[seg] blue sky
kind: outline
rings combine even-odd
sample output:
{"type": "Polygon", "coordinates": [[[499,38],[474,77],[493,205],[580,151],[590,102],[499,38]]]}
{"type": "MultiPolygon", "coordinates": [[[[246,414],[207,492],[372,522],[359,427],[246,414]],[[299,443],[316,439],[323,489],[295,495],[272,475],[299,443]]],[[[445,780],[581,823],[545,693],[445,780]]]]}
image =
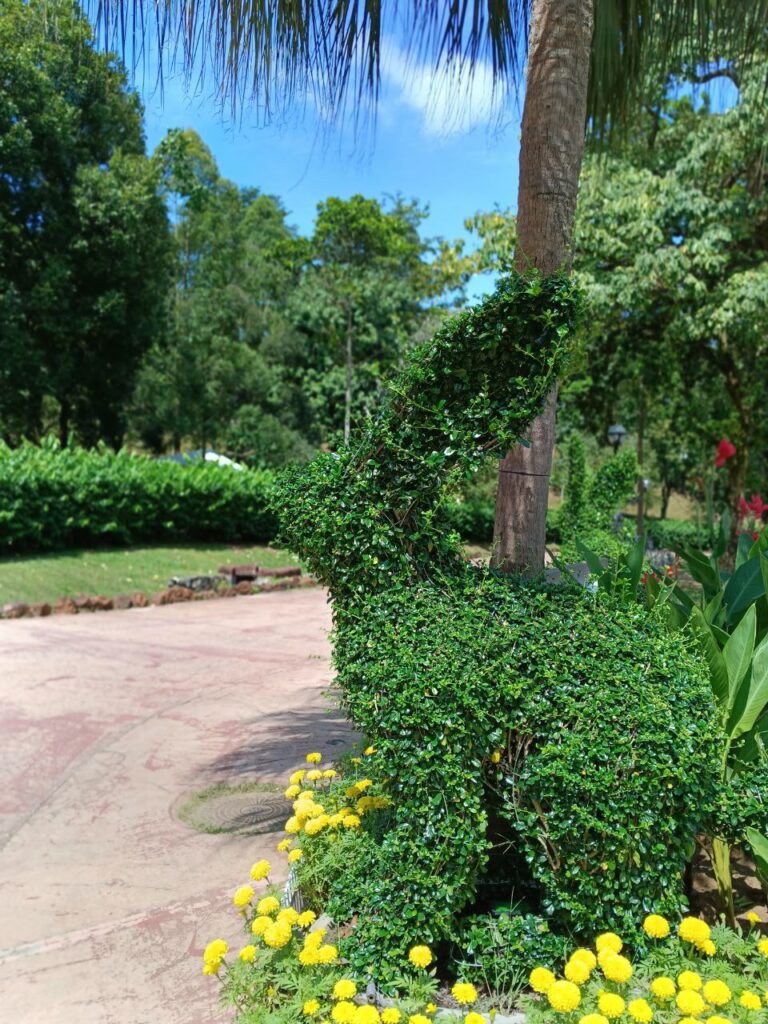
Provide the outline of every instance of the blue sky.
{"type": "MultiPolygon", "coordinates": [[[[151,68],[133,78],[145,102],[147,143],[152,150],[170,127],[194,127],[213,152],[222,174],[240,185],[254,186],[281,197],[291,220],[303,234],[311,230],[317,203],[331,194],[345,198],[357,192],[378,198],[399,193],[429,205],[430,215],[423,228],[425,234],[453,238],[466,235],[462,222],[476,211],[515,206],[517,194],[520,112],[514,99],[502,102],[494,95],[489,70],[482,65],[472,80],[436,80],[425,67],[407,67],[396,46],[390,46],[383,68],[382,94],[377,108],[376,127],[356,137],[352,126],[344,123],[330,129],[310,106],[305,115],[296,114],[283,123],[260,127],[253,112],[244,108],[234,120],[219,110],[209,87],[187,89],[181,75],[166,75],[162,96],[151,68]]],[[[476,279],[469,291],[473,297],[487,289],[488,280],[476,279]]]]}

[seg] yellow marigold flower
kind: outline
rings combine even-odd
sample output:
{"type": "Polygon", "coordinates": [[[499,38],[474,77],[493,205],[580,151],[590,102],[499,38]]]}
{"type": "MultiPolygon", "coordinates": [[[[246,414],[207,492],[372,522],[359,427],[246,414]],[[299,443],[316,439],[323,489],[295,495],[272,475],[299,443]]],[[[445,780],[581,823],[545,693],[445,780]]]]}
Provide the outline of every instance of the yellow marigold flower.
{"type": "Polygon", "coordinates": [[[688,1016],[684,1016],[679,1019],[678,1024],[703,1024],[698,1018],[688,1016]]]}
{"type": "Polygon", "coordinates": [[[296,786],[300,784],[303,780],[306,773],[306,769],[299,769],[290,776],[289,781],[292,786],[296,786]]]}
{"type": "Polygon", "coordinates": [[[768,938],[764,938],[759,941],[757,945],[758,950],[763,956],[768,957],[768,938]]]}
{"type": "Polygon", "coordinates": [[[338,773],[333,769],[327,769],[322,772],[324,778],[328,780],[332,780],[332,779],[336,778],[338,773]]]}
{"type": "Polygon", "coordinates": [[[313,911],[304,911],[299,914],[297,919],[297,923],[300,928],[305,929],[309,928],[316,921],[316,915],[313,911]]]}
{"type": "Polygon", "coordinates": [[[357,994],[357,988],[355,982],[350,979],[341,979],[334,984],[333,993],[335,999],[351,999],[357,994]]]}
{"type": "Polygon", "coordinates": [[[266,859],[262,859],[253,864],[251,868],[250,875],[251,879],[255,881],[261,881],[268,877],[271,869],[271,865],[266,859]]]}
{"type": "Polygon", "coordinates": [[[409,950],[408,958],[412,965],[420,969],[425,969],[433,962],[433,955],[429,947],[425,945],[416,945],[409,950]]]}
{"type": "Polygon", "coordinates": [[[564,971],[565,978],[577,985],[583,985],[589,978],[591,973],[591,969],[586,961],[580,958],[572,958],[566,964],[564,971]]]}
{"type": "Polygon", "coordinates": [[[478,995],[476,987],[472,983],[456,982],[452,987],[451,992],[455,1000],[461,1005],[470,1005],[477,1001],[478,995]]]}
{"type": "Polygon", "coordinates": [[[284,792],[286,799],[290,800],[294,800],[298,796],[301,791],[301,787],[297,784],[289,786],[284,792]]]}
{"type": "Polygon", "coordinates": [[[317,764],[321,763],[322,759],[322,754],[318,752],[314,752],[306,755],[306,761],[310,764],[317,764]]]}
{"type": "Polygon", "coordinates": [[[682,1015],[697,1017],[704,1011],[705,1004],[703,999],[696,990],[685,989],[677,993],[676,1004],[682,1015]]]}
{"type": "Polygon", "coordinates": [[[233,896],[233,902],[236,907],[242,909],[250,903],[254,895],[254,891],[252,887],[248,885],[244,885],[237,889],[233,896]]]}
{"type": "Polygon", "coordinates": [[[684,917],[678,928],[678,934],[681,939],[698,947],[711,938],[710,928],[705,922],[698,918],[690,917],[684,917]]]}
{"type": "Polygon", "coordinates": [[[597,964],[597,959],[594,953],[589,948],[578,948],[571,954],[570,961],[579,960],[585,963],[589,966],[590,970],[594,970],[597,964]]]}
{"type": "Polygon", "coordinates": [[[626,982],[632,976],[633,970],[630,961],[625,957],[616,953],[614,956],[605,959],[601,966],[603,973],[608,980],[620,984],[626,982]]]}
{"type": "Polygon", "coordinates": [[[345,816],[342,821],[343,827],[353,829],[359,828],[361,824],[361,820],[358,815],[350,813],[345,816]]]}
{"type": "Polygon", "coordinates": [[[297,834],[301,828],[301,823],[297,816],[293,815],[287,819],[284,827],[285,831],[291,835],[297,834]]]}
{"type": "Polygon", "coordinates": [[[354,1018],[354,1024],[379,1024],[381,1018],[376,1007],[369,1005],[361,1005],[356,1008],[354,1018]]]}
{"type": "Polygon", "coordinates": [[[707,939],[698,947],[704,954],[710,957],[715,956],[717,949],[714,943],[711,939],[707,939]]]}
{"type": "Polygon", "coordinates": [[[472,1011],[466,1015],[464,1019],[464,1024],[485,1024],[485,1020],[483,1016],[476,1012],[472,1011]]]}
{"type": "Polygon", "coordinates": [[[290,906],[281,909],[278,913],[276,920],[278,923],[282,922],[287,924],[291,927],[297,923],[298,919],[298,913],[294,907],[290,906]]]}
{"type": "Polygon", "coordinates": [[[579,1024],[609,1024],[608,1020],[604,1015],[596,1013],[591,1013],[581,1017],[579,1020],[579,1024]]]}
{"type": "Polygon", "coordinates": [[[383,1009],[381,1016],[382,1024],[400,1024],[402,1017],[401,1011],[393,1007],[383,1009]]]}
{"type": "Polygon", "coordinates": [[[307,772],[306,779],[311,782],[318,781],[323,778],[323,772],[318,769],[313,769],[307,772]]]}
{"type": "Polygon", "coordinates": [[[303,855],[303,851],[300,849],[294,849],[289,852],[287,858],[289,863],[293,864],[297,862],[302,859],[303,855]]]}
{"type": "Polygon", "coordinates": [[[719,1015],[715,1015],[707,1018],[706,1024],[731,1024],[731,1021],[727,1018],[719,1015]]]}
{"type": "Polygon", "coordinates": [[[373,746],[368,746],[364,751],[364,755],[366,756],[370,756],[376,753],[376,748],[373,746]]]}
{"type": "Polygon", "coordinates": [[[660,1002],[667,1002],[673,999],[676,993],[676,987],[675,983],[671,978],[664,976],[660,976],[652,981],[650,987],[651,992],[655,999],[660,1002]]]}
{"type": "Polygon", "coordinates": [[[256,954],[256,946],[249,944],[240,949],[238,955],[240,960],[247,963],[251,963],[254,961],[256,954]]]}
{"type": "Polygon", "coordinates": [[[373,784],[371,779],[367,778],[363,778],[365,779],[359,780],[355,783],[355,787],[359,793],[363,792],[367,789],[373,784]]]}
{"type": "Polygon", "coordinates": [[[627,1011],[632,1018],[640,1024],[650,1024],[653,1018],[653,1010],[647,1001],[641,997],[630,1002],[627,1007],[627,1011]]]}
{"type": "Polygon", "coordinates": [[[272,917],[265,915],[261,915],[256,917],[255,917],[252,923],[251,928],[252,933],[258,936],[262,936],[264,932],[273,922],[272,917]]]}
{"type": "Polygon", "coordinates": [[[606,1017],[611,1019],[620,1017],[624,1011],[625,1007],[625,1002],[622,997],[613,993],[605,992],[601,992],[598,997],[598,1010],[606,1017]]]}
{"type": "Polygon", "coordinates": [[[492,763],[496,764],[500,763],[501,759],[501,751],[497,750],[494,750],[491,755],[491,759],[492,763]]]}
{"type": "Polygon", "coordinates": [[[741,993],[739,1000],[741,1006],[748,1010],[758,1010],[762,1008],[761,1000],[759,995],[748,990],[741,993]]]}
{"type": "Polygon", "coordinates": [[[556,981],[555,975],[549,969],[542,967],[536,967],[531,972],[529,978],[529,985],[536,993],[546,994],[556,981]]]}
{"type": "Polygon", "coordinates": [[[320,1002],[316,999],[310,999],[303,1004],[303,1014],[306,1016],[314,1016],[320,1011],[320,1002]]]}
{"type": "Polygon", "coordinates": [[[730,989],[722,980],[716,979],[708,981],[704,984],[702,992],[703,996],[708,1003],[716,1007],[720,1007],[725,1005],[732,999],[732,993],[730,989]]]}
{"type": "Polygon", "coordinates": [[[433,1002],[429,1002],[425,1008],[425,1012],[428,1014],[434,1014],[437,1010],[437,1005],[433,1002]]]}
{"type": "Polygon", "coordinates": [[[317,950],[313,948],[306,948],[306,947],[299,951],[298,959],[302,966],[312,966],[318,963],[318,957],[317,950]]]}
{"type": "Polygon", "coordinates": [[[331,1014],[332,1020],[338,1024],[350,1024],[354,1021],[355,1009],[355,1005],[348,1001],[341,1001],[334,1006],[331,1014]]]}
{"type": "Polygon", "coordinates": [[[559,1012],[571,1012],[577,1008],[581,1001],[581,993],[579,987],[567,980],[558,980],[549,988],[546,994],[550,1005],[553,1009],[559,1012]]]}
{"type": "Polygon", "coordinates": [[[611,932],[607,932],[598,936],[595,943],[598,954],[606,950],[609,950],[617,954],[620,953],[623,947],[623,943],[619,936],[611,932]]]}
{"type": "Polygon", "coordinates": [[[362,763],[362,758],[358,757],[355,757],[351,758],[351,763],[358,765],[362,763]]]}
{"type": "Polygon", "coordinates": [[[229,948],[227,942],[221,939],[214,939],[206,947],[203,954],[204,965],[203,970],[203,974],[213,974],[217,973],[226,954],[229,948]]]}
{"type": "Polygon", "coordinates": [[[374,806],[374,798],[369,796],[363,796],[356,802],[356,810],[359,815],[363,815],[374,806]]]}
{"type": "Polygon", "coordinates": [[[670,925],[666,918],[660,915],[652,914],[646,917],[643,923],[643,929],[649,937],[656,939],[664,939],[670,934],[670,925]]]}
{"type": "Polygon", "coordinates": [[[311,818],[304,826],[304,831],[306,835],[313,836],[317,835],[326,828],[329,822],[329,819],[327,815],[322,815],[315,818],[311,818]]]}
{"type": "Polygon", "coordinates": [[[318,963],[325,965],[328,965],[334,962],[338,956],[338,951],[336,946],[328,944],[320,946],[317,952],[318,963]]]}
{"type": "Polygon", "coordinates": [[[682,972],[678,975],[677,982],[679,989],[683,990],[700,991],[702,987],[702,980],[699,974],[691,970],[687,970],[682,972]]]}
{"type": "Polygon", "coordinates": [[[326,929],[322,928],[318,928],[305,937],[304,943],[305,947],[319,948],[325,937],[326,933],[326,929]]]}
{"type": "Polygon", "coordinates": [[[290,942],[292,935],[290,926],[282,922],[275,922],[266,929],[263,934],[263,940],[266,945],[272,948],[282,948],[290,942]]]}
{"type": "Polygon", "coordinates": [[[752,925],[760,924],[760,918],[758,914],[753,911],[751,911],[746,914],[747,921],[752,925]]]}
{"type": "Polygon", "coordinates": [[[429,1018],[424,1015],[425,1014],[418,1013],[410,1015],[408,1019],[408,1024],[432,1024],[429,1018]]]}
{"type": "Polygon", "coordinates": [[[289,838],[285,838],[278,843],[276,848],[278,852],[285,852],[289,850],[292,846],[293,840],[289,838]]]}
{"type": "Polygon", "coordinates": [[[270,895],[262,898],[256,906],[256,912],[260,915],[270,915],[276,913],[280,908],[279,900],[275,897],[270,895]]]}

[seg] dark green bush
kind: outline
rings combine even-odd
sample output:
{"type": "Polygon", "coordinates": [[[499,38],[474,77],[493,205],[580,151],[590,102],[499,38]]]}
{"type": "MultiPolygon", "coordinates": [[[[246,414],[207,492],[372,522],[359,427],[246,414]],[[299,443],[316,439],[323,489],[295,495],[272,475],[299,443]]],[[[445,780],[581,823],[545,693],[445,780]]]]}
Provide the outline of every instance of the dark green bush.
{"type": "Polygon", "coordinates": [[[674,549],[682,544],[709,549],[714,545],[717,531],[709,528],[704,523],[700,524],[690,521],[666,519],[654,519],[646,517],[644,523],[647,536],[652,540],[655,547],[674,549]]]}
{"type": "Polygon", "coordinates": [[[445,510],[446,521],[450,528],[458,532],[463,540],[488,545],[492,543],[493,539],[495,520],[495,503],[487,499],[476,497],[472,497],[462,500],[454,500],[446,503],[445,510]]]}
{"type": "Polygon", "coordinates": [[[445,513],[445,498],[494,451],[505,451],[521,436],[554,384],[578,320],[578,298],[567,279],[511,275],[483,305],[442,326],[432,342],[418,349],[392,387],[390,404],[352,444],[282,478],[276,497],[283,537],[332,591],[335,623],[335,660],[346,709],[357,726],[374,739],[378,751],[365,766],[391,796],[389,826],[370,856],[331,882],[331,902],[357,921],[346,945],[353,966],[392,975],[414,941],[446,945],[460,933],[461,915],[481,913],[484,892],[506,889],[510,906],[523,900],[555,931],[587,933],[612,925],[629,937],[649,909],[675,914],[682,908],[682,872],[695,835],[715,803],[717,730],[706,668],[679,637],[672,637],[636,603],[623,608],[578,589],[549,588],[469,568],[445,513]]]}
{"type": "Polygon", "coordinates": [[[336,663],[347,709],[360,728],[376,737],[377,757],[393,800],[393,822],[354,897],[359,918],[352,955],[359,964],[397,960],[412,942],[450,937],[488,884],[508,905],[521,899],[556,932],[588,936],[610,927],[630,937],[649,910],[677,915],[684,909],[683,872],[697,831],[704,825],[716,799],[718,734],[706,668],[679,637],[672,637],[638,605],[623,608],[591,597],[578,589],[548,588],[469,571],[448,590],[421,585],[372,597],[337,615],[336,663]],[[494,749],[502,753],[498,766],[491,760],[494,749]]]}
{"type": "Polygon", "coordinates": [[[224,542],[272,540],[276,530],[276,519],[267,507],[274,480],[268,472],[234,469],[201,462],[187,466],[109,450],[62,448],[52,440],[38,447],[28,443],[14,449],[0,443],[0,550],[7,552],[37,549],[52,549],[99,544],[127,544],[143,541],[215,540],[224,542]]]}

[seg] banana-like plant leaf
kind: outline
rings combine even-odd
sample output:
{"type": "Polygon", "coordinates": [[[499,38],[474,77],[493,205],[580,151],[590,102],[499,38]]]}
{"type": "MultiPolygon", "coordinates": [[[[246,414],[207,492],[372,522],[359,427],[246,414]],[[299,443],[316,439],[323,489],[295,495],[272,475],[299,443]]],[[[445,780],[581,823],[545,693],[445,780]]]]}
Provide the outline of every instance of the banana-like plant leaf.
{"type": "Polygon", "coordinates": [[[728,695],[727,708],[729,712],[733,709],[742,683],[751,666],[755,640],[756,618],[755,608],[751,607],[728,639],[723,648],[723,655],[728,677],[728,695]]]}
{"type": "Polygon", "coordinates": [[[736,554],[735,567],[737,570],[750,556],[751,550],[754,544],[751,535],[745,531],[739,537],[736,554]]]}
{"type": "Polygon", "coordinates": [[[724,591],[720,590],[707,604],[704,609],[703,612],[705,618],[708,623],[713,623],[722,606],[724,591]]]}
{"type": "Polygon", "coordinates": [[[720,572],[716,562],[714,563],[701,552],[684,544],[675,549],[680,555],[692,577],[703,587],[707,600],[714,596],[720,588],[721,584],[720,572]]]}
{"type": "Polygon", "coordinates": [[[720,646],[712,632],[710,625],[700,608],[694,607],[690,619],[694,631],[702,647],[710,672],[710,679],[714,695],[720,708],[725,714],[729,709],[729,678],[725,658],[720,646]]]}
{"type": "Polygon", "coordinates": [[[745,832],[745,836],[751,847],[759,876],[763,884],[768,884],[768,837],[748,826],[745,832]]]}
{"type": "MultiPolygon", "coordinates": [[[[749,732],[763,712],[768,704],[768,638],[765,638],[755,650],[751,659],[752,665],[751,675],[745,685],[749,686],[741,715],[731,731],[731,737],[735,739],[749,732]]],[[[742,623],[746,622],[749,616],[745,615],[742,623]]],[[[754,626],[754,611],[752,617],[754,626]]],[[[741,623],[737,629],[741,629],[741,623]]]]}
{"type": "Polygon", "coordinates": [[[604,573],[605,567],[597,554],[589,549],[578,539],[576,545],[577,550],[586,563],[591,573],[600,576],[604,573]]]}
{"type": "Polygon", "coordinates": [[[766,587],[761,570],[761,559],[749,559],[740,566],[729,579],[724,591],[723,602],[726,608],[728,623],[733,626],[739,621],[746,610],[766,592],[766,587]]]}

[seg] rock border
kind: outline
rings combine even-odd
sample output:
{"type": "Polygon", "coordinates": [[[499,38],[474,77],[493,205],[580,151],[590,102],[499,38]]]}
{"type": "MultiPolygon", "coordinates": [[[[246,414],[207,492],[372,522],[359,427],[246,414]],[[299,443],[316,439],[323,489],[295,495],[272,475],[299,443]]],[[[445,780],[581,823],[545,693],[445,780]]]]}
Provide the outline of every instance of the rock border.
{"type": "Polygon", "coordinates": [[[150,598],[143,592],[123,593],[112,596],[82,594],[75,597],[63,596],[52,604],[48,602],[8,602],[0,607],[0,619],[38,618],[56,614],[76,614],[91,612],[143,608],[178,603],[226,598],[317,586],[317,580],[310,574],[301,575],[299,567],[283,567],[275,570],[261,569],[261,574],[251,579],[242,579],[235,583],[211,589],[195,590],[189,587],[174,585],[157,592],[150,598]]]}

